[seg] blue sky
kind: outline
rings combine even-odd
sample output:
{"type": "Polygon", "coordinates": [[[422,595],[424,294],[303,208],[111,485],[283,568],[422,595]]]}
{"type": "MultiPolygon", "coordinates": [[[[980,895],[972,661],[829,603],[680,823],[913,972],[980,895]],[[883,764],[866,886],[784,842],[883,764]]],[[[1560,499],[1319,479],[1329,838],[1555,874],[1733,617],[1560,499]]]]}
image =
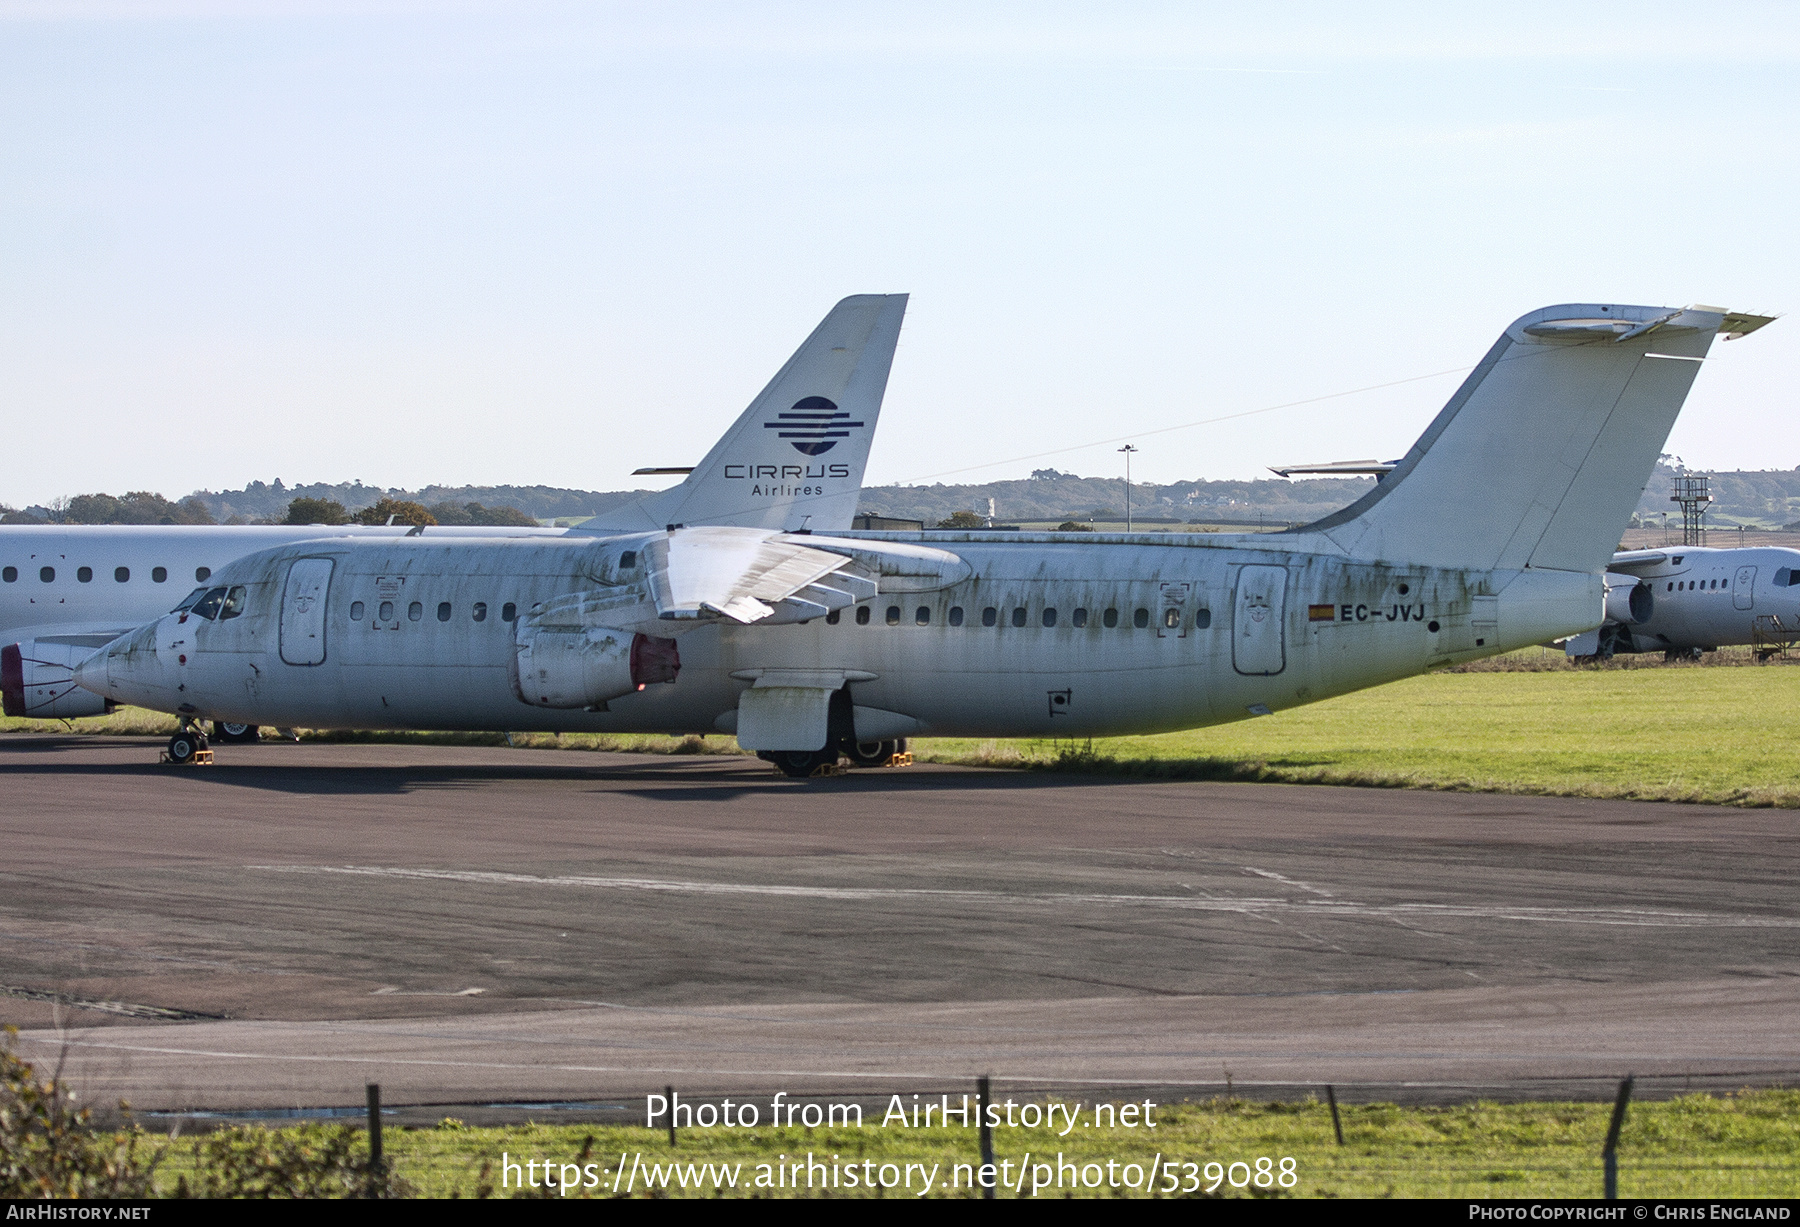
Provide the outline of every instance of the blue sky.
{"type": "MultiPolygon", "coordinates": [[[[1134,477],[1255,477],[1270,463],[1400,454],[1455,386],[1509,320],[1559,301],[1704,302],[1771,312],[1800,307],[1794,223],[1800,138],[1800,7],[1671,5],[1358,6],[853,4],[0,3],[0,399],[10,443],[0,451],[0,501],[20,505],[92,490],[224,488],[259,479],[628,487],[634,466],[692,462],[753,396],[833,301],[852,292],[912,293],[870,482],[1010,478],[1046,464],[1091,475],[1119,469],[1114,436],[1141,436],[1134,477]],[[1403,380],[1414,382],[1178,431],[1161,428],[1403,380]]],[[[1693,465],[1726,469],[1800,466],[1800,321],[1715,349],[1670,444],[1693,465]]]]}

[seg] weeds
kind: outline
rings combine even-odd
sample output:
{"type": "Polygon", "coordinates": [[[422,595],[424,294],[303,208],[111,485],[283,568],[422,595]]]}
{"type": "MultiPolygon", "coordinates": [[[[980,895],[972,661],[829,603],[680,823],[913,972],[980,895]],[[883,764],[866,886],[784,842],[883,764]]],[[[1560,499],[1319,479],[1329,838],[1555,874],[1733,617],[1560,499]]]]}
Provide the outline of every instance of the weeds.
{"type": "Polygon", "coordinates": [[[45,1080],[13,1051],[14,1027],[0,1033],[0,1198],[143,1198],[152,1192],[158,1156],[139,1153],[144,1135],[135,1129],[109,1135],[92,1131],[90,1110],[76,1107],[74,1098],[57,1074],[45,1080]]]}

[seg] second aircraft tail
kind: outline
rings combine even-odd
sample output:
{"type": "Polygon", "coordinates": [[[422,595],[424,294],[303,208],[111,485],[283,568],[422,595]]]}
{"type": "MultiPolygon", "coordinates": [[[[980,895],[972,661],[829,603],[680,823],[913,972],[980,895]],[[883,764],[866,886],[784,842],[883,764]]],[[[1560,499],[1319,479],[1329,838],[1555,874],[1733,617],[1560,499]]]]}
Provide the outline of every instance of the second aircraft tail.
{"type": "Polygon", "coordinates": [[[664,529],[672,525],[726,525],[780,530],[849,528],[856,509],[908,295],[853,295],[837,304],[741,416],[680,485],[647,496],[583,523],[583,531],[628,532],[664,529]]]}

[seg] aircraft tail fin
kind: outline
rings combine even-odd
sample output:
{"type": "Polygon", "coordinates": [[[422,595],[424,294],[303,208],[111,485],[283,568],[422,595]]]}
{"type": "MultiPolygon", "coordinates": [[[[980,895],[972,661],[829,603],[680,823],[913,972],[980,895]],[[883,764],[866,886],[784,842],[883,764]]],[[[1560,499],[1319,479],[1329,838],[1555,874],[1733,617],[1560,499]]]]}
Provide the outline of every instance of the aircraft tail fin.
{"type": "Polygon", "coordinates": [[[1707,307],[1676,309],[1610,304],[1577,304],[1543,308],[1514,321],[1399,464],[1357,503],[1294,532],[1323,534],[1351,556],[1403,563],[1482,569],[1540,568],[1590,572],[1603,570],[1614,551],[1715,334],[1743,335],[1770,320],[1707,307]]]}
{"type": "Polygon", "coordinates": [[[647,496],[583,523],[582,531],[629,532],[664,529],[671,525],[722,525],[784,530],[849,528],[854,517],[908,295],[854,295],[838,303],[681,485],[647,496]]]}

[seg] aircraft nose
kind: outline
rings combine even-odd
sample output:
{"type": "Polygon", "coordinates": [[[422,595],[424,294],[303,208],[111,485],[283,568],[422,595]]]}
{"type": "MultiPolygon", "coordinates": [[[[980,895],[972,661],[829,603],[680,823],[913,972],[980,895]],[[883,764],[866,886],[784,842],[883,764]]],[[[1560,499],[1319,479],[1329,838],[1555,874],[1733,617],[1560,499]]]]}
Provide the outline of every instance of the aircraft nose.
{"type": "Polygon", "coordinates": [[[79,686],[106,697],[109,685],[108,652],[103,647],[78,664],[74,672],[74,679],[79,686]]]}

